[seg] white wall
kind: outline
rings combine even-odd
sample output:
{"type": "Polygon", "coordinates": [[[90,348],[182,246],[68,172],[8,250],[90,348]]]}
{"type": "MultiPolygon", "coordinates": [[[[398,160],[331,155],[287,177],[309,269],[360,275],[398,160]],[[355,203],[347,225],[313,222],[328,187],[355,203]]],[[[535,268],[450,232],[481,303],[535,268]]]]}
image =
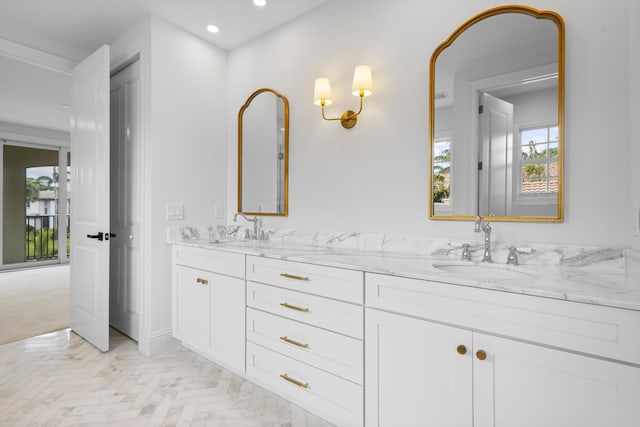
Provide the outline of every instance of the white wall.
{"type": "Polygon", "coordinates": [[[153,347],[171,334],[171,252],[166,240],[166,228],[188,225],[213,223],[214,204],[224,206],[226,198],[227,103],[226,99],[227,71],[227,56],[226,52],[158,18],[148,17],[112,43],[112,67],[122,63],[139,53],[142,67],[143,132],[144,158],[143,172],[145,185],[144,216],[145,249],[144,268],[145,293],[142,297],[145,314],[142,325],[141,350],[147,354],[153,354],[163,349],[153,347]],[[180,221],[169,221],[165,218],[168,203],[184,205],[184,219],[180,221]]]}
{"type": "Polygon", "coordinates": [[[150,251],[148,260],[152,265],[149,280],[152,288],[150,326],[150,331],[161,331],[171,327],[170,311],[171,303],[171,256],[170,247],[166,242],[166,228],[189,224],[200,224],[211,223],[214,213],[214,204],[224,204],[226,199],[226,143],[227,139],[226,102],[227,65],[226,52],[160,19],[151,18],[150,86],[150,130],[147,148],[147,179],[149,202],[145,207],[150,210],[150,251]],[[168,203],[184,204],[184,220],[180,222],[166,221],[166,207],[168,203]]]}
{"type": "MultiPolygon", "coordinates": [[[[472,0],[449,2],[357,0],[330,2],[282,28],[230,52],[229,58],[229,139],[228,212],[233,212],[236,189],[235,151],[237,110],[256,88],[271,87],[289,98],[291,110],[290,159],[290,213],[288,218],[265,218],[265,225],[306,229],[344,230],[474,238],[471,223],[428,221],[428,63],[433,49],[464,21],[485,9],[502,4],[492,0],[472,0]],[[364,111],[355,129],[345,130],[335,122],[324,122],[312,99],[314,77],[326,76],[332,79],[335,100],[327,110],[333,117],[358,103],[349,93],[353,68],[362,62],[373,68],[374,95],[365,99],[364,111]]],[[[628,197],[629,163],[623,160],[630,152],[629,88],[633,83],[637,97],[637,72],[632,77],[627,71],[637,70],[638,40],[633,51],[629,42],[631,30],[637,39],[638,20],[629,19],[631,9],[637,18],[637,0],[620,0],[590,3],[588,9],[571,0],[539,0],[530,5],[542,9],[556,10],[566,22],[566,130],[565,221],[559,224],[521,223],[501,223],[494,226],[496,240],[626,246],[630,245],[628,197]],[[603,156],[603,149],[619,156],[603,156]]],[[[638,185],[632,186],[637,204],[638,185]]]]}
{"type": "Polygon", "coordinates": [[[630,33],[629,54],[630,58],[629,71],[629,95],[630,105],[628,122],[630,138],[629,140],[630,148],[630,154],[628,157],[630,171],[628,180],[630,192],[628,200],[630,200],[630,233],[633,237],[631,246],[637,250],[640,250],[640,215],[640,168],[638,163],[640,162],[640,135],[638,131],[638,118],[640,118],[640,53],[640,24],[640,1],[634,0],[628,0],[631,6],[629,16],[630,33]]]}
{"type": "Polygon", "coordinates": [[[70,75],[53,71],[0,55],[0,121],[60,131],[69,132],[70,110],[68,106],[70,102],[70,75]],[[60,104],[66,104],[66,108],[60,104]]]}

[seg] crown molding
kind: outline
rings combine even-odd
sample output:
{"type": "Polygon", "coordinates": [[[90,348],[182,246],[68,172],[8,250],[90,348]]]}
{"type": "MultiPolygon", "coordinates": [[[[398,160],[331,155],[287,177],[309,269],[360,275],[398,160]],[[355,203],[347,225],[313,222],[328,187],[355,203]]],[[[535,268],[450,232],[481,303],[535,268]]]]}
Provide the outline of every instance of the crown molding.
{"type": "Polygon", "coordinates": [[[69,75],[77,63],[73,61],[36,49],[16,43],[12,41],[0,38],[0,56],[6,57],[57,72],[69,75]]]}

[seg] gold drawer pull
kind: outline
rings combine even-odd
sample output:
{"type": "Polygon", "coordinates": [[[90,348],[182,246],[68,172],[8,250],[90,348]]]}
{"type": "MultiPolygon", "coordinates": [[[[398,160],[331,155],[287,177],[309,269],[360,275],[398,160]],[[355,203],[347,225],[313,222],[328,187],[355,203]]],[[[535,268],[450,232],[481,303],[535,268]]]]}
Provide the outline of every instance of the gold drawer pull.
{"type": "Polygon", "coordinates": [[[458,354],[463,355],[465,355],[467,351],[467,349],[465,345],[459,345],[458,344],[457,349],[458,354]]]}
{"type": "Polygon", "coordinates": [[[479,350],[476,352],[476,356],[479,360],[484,361],[487,357],[487,355],[485,351],[483,350],[479,350]]]}
{"type": "Polygon", "coordinates": [[[280,276],[287,278],[303,281],[309,281],[309,278],[307,277],[299,276],[286,273],[281,273],[280,276]]]}
{"type": "Polygon", "coordinates": [[[280,337],[280,339],[286,342],[302,348],[307,348],[310,346],[306,343],[304,344],[294,340],[290,339],[286,336],[284,336],[280,337]]]}
{"type": "Polygon", "coordinates": [[[287,302],[281,302],[280,305],[287,308],[303,312],[309,312],[309,308],[304,308],[288,304],[287,302]]]}
{"type": "Polygon", "coordinates": [[[208,280],[206,279],[198,278],[197,277],[196,282],[201,284],[206,285],[208,284],[208,280]]]}
{"type": "Polygon", "coordinates": [[[307,389],[309,386],[309,384],[307,383],[303,383],[290,377],[285,373],[283,374],[281,374],[280,377],[300,387],[307,389]]]}

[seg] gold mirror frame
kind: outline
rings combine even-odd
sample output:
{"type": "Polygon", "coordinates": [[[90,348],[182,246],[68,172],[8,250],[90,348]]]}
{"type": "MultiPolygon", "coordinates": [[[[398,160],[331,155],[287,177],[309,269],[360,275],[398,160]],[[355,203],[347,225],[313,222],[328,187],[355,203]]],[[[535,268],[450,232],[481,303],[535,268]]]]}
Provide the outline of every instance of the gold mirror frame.
{"type": "Polygon", "coordinates": [[[288,100],[285,96],[274,90],[269,88],[261,88],[252,93],[241,107],[238,114],[238,211],[247,215],[268,216],[288,216],[288,185],[289,147],[289,104],[288,100]],[[277,98],[282,100],[284,107],[284,134],[283,185],[283,212],[261,212],[243,211],[242,204],[243,174],[243,116],[245,111],[256,97],[265,92],[273,93],[277,98]]]}
{"type": "Polygon", "coordinates": [[[564,51],[565,37],[564,22],[561,16],[555,12],[546,10],[539,10],[528,6],[508,5],[489,9],[471,18],[458,27],[450,36],[435,49],[430,60],[429,109],[429,220],[475,220],[478,216],[456,215],[447,216],[434,214],[434,193],[433,152],[435,140],[435,69],[438,56],[448,47],[467,29],[479,22],[493,16],[511,13],[516,13],[529,15],[539,19],[549,19],[556,24],[558,32],[558,142],[558,188],[557,217],[519,216],[491,216],[491,221],[552,222],[562,222],[564,218],[564,94],[564,51]]]}

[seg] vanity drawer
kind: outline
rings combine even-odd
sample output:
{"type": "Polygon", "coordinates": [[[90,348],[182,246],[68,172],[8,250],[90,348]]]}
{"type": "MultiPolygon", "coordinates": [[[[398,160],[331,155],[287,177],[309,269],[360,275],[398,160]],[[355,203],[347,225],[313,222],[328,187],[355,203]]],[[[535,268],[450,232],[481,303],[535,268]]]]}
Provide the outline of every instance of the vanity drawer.
{"type": "Polygon", "coordinates": [[[364,396],[363,387],[270,350],[255,344],[247,342],[247,373],[251,379],[272,391],[277,393],[310,411],[340,426],[363,426],[364,396]]]}
{"type": "Polygon", "coordinates": [[[186,246],[174,245],[173,250],[173,262],[176,264],[214,272],[235,277],[244,278],[245,262],[245,254],[232,253],[186,246]]]}
{"type": "Polygon", "coordinates": [[[247,340],[251,341],[295,359],[329,372],[359,384],[363,384],[363,341],[346,336],[260,311],[247,308],[247,340]]]}
{"type": "Polygon", "coordinates": [[[363,339],[364,319],[364,314],[362,306],[342,302],[271,286],[247,281],[247,306],[312,325],[323,328],[359,339],[363,339]]]}
{"type": "Polygon", "coordinates": [[[640,363],[640,312],[597,305],[456,285],[370,273],[366,273],[366,306],[373,307],[490,333],[596,355],[636,364],[640,363]]]}
{"type": "Polygon", "coordinates": [[[296,262],[265,258],[261,257],[247,256],[246,276],[247,280],[273,285],[289,289],[355,303],[362,304],[364,299],[363,290],[363,272],[296,262]]]}

